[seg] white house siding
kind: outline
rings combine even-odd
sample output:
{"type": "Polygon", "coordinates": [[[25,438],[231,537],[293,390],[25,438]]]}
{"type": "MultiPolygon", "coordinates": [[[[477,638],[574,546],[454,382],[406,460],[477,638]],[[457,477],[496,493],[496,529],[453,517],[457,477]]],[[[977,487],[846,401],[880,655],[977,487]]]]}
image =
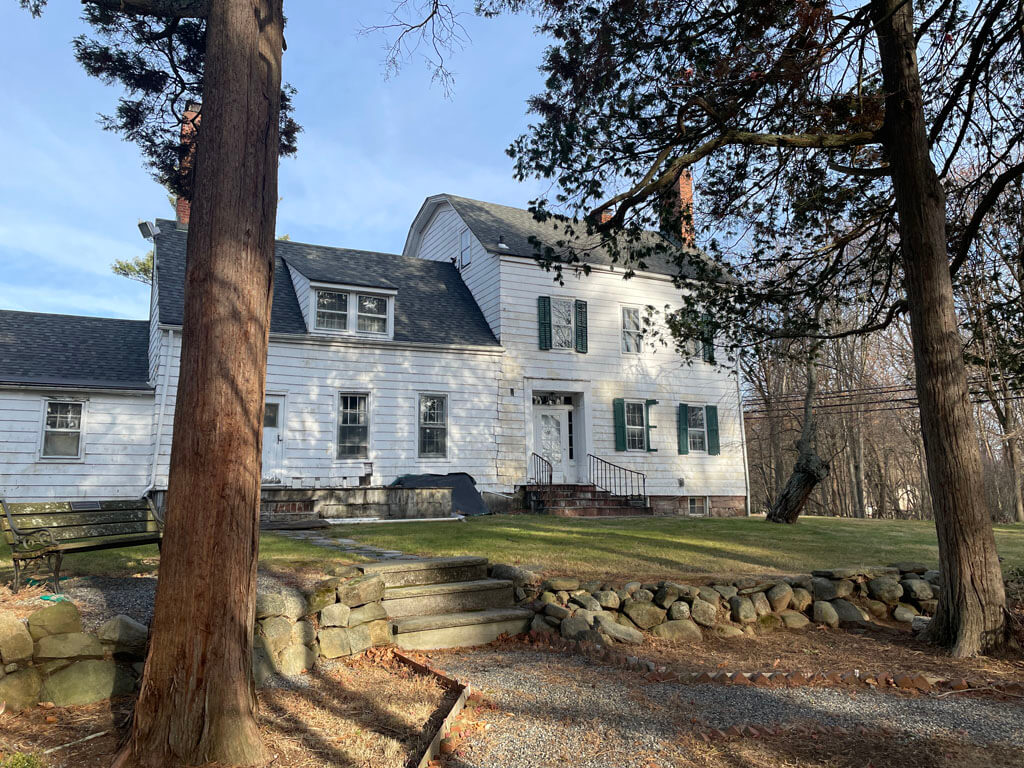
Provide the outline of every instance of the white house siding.
{"type": "Polygon", "coordinates": [[[151,385],[156,375],[161,351],[162,333],[159,324],[158,289],[158,281],[154,278],[151,285],[151,296],[149,324],[149,342],[148,351],[149,359],[148,378],[151,385]]]}
{"type": "Polygon", "coordinates": [[[51,499],[72,500],[103,498],[138,498],[148,485],[151,450],[151,431],[154,407],[154,394],[126,395],[64,390],[38,390],[0,390],[0,494],[6,501],[25,501],[51,499]],[[83,457],[78,460],[39,459],[44,403],[47,398],[80,400],[85,402],[83,457]]]}
{"type": "MultiPolygon", "coordinates": [[[[356,483],[366,461],[373,462],[373,484],[388,484],[402,474],[464,472],[473,475],[482,491],[497,489],[495,435],[497,421],[496,388],[500,365],[500,350],[463,350],[373,342],[293,340],[277,336],[270,341],[266,392],[284,397],[284,442],[282,479],[286,487],[337,487],[356,483]],[[370,443],[368,459],[340,461],[335,460],[337,399],[340,392],[370,393],[370,443]],[[448,394],[449,413],[448,457],[442,460],[417,457],[418,420],[418,394],[424,392],[448,394]]],[[[176,343],[171,359],[168,393],[156,488],[166,488],[180,347],[176,343]]]]}
{"type": "Polygon", "coordinates": [[[587,391],[589,396],[586,444],[576,446],[576,456],[585,459],[587,450],[608,461],[646,473],[648,494],[664,496],[720,496],[737,497],[745,495],[744,460],[735,376],[698,359],[689,365],[668,347],[649,348],[639,356],[620,352],[621,305],[679,305],[679,293],[667,279],[637,277],[624,281],[619,273],[596,269],[588,276],[564,275],[565,286],[553,282],[553,274],[522,258],[502,257],[501,278],[503,345],[506,349],[499,388],[498,475],[503,484],[523,483],[527,474],[527,454],[532,445],[532,390],[587,391]],[[588,353],[539,349],[537,297],[542,295],[586,300],[588,307],[588,353]],[[658,452],[616,452],[614,445],[613,398],[657,399],[659,403],[651,409],[652,443],[658,452]],[[677,454],[677,405],[717,405],[721,454],[677,454]]]}
{"type": "MultiPolygon", "coordinates": [[[[501,301],[498,257],[487,252],[475,237],[471,235],[472,248],[470,264],[459,269],[463,280],[476,301],[495,336],[501,339],[501,301]]],[[[407,255],[435,261],[450,262],[455,259],[457,265],[460,254],[461,234],[466,227],[461,218],[448,202],[441,201],[421,234],[417,249],[407,255]]]]}

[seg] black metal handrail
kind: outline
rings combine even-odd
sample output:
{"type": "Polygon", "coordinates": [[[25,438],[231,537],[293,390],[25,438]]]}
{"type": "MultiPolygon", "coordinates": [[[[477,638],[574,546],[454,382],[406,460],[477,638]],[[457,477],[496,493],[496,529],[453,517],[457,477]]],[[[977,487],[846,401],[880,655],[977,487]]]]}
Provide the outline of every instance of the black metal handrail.
{"type": "Polygon", "coordinates": [[[646,499],[646,477],[644,473],[614,464],[592,454],[588,454],[588,468],[589,482],[598,488],[618,496],[646,499]]]}
{"type": "Polygon", "coordinates": [[[553,467],[551,463],[537,453],[531,452],[529,461],[528,484],[551,485],[553,480],[553,467]]]}

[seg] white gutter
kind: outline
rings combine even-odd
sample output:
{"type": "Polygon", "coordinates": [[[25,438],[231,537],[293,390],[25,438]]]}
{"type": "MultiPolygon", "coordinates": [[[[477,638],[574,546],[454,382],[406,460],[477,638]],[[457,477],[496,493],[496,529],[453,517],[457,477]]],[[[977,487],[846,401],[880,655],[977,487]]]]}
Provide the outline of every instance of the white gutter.
{"type": "Polygon", "coordinates": [[[742,376],[739,356],[737,353],[736,364],[737,381],[736,381],[738,401],[740,433],[743,458],[745,488],[745,508],[747,517],[751,516],[750,491],[750,484],[747,451],[747,445],[744,420],[744,405],[742,393],[742,376]]]}
{"type": "Polygon", "coordinates": [[[173,357],[174,335],[174,329],[168,329],[168,351],[167,360],[163,374],[163,383],[158,411],[158,418],[155,437],[150,482],[146,489],[142,492],[141,496],[145,496],[155,488],[158,470],[158,460],[160,451],[163,426],[169,381],[169,373],[173,357]]]}

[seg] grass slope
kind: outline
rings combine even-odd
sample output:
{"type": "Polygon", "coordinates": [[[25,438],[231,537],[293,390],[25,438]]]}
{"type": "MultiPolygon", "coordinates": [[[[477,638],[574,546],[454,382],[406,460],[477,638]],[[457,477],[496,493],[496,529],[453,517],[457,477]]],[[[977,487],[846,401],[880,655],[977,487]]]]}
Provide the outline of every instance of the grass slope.
{"type": "MultiPolygon", "coordinates": [[[[643,519],[587,520],[541,516],[488,516],[457,523],[412,523],[345,526],[333,529],[333,535],[354,537],[363,543],[429,556],[481,555],[495,562],[542,565],[547,572],[613,579],[668,577],[696,574],[781,573],[805,572],[817,568],[913,560],[937,567],[938,555],[934,525],[930,522],[853,520],[836,518],[803,518],[795,526],[769,525],[762,518],[712,519],[647,518],[643,519]]],[[[1024,566],[1024,525],[996,525],[997,546],[1007,568],[1024,566]]]]}

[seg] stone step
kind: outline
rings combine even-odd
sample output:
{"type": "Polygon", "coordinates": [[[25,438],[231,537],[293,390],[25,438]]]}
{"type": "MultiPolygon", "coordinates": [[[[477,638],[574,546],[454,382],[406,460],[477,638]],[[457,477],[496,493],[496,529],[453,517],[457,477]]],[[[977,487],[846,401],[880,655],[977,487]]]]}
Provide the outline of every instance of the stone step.
{"type": "Polygon", "coordinates": [[[410,650],[424,650],[482,645],[493,641],[503,634],[519,634],[527,631],[533,617],[532,610],[517,608],[498,608],[494,609],[400,618],[393,621],[395,642],[399,648],[410,650]]]}
{"type": "Polygon", "coordinates": [[[397,560],[366,564],[361,567],[364,573],[381,577],[386,587],[398,587],[471,581],[486,578],[488,561],[482,557],[465,556],[461,557],[425,558],[412,560],[397,560]]]}
{"type": "Polygon", "coordinates": [[[385,588],[382,604],[391,619],[417,616],[423,616],[511,607],[514,603],[513,584],[510,580],[484,579],[470,581],[385,588]]]}
{"type": "Polygon", "coordinates": [[[651,507],[631,506],[606,506],[602,507],[584,506],[568,508],[562,507],[554,507],[546,510],[546,514],[559,517],[601,517],[624,516],[644,516],[653,514],[651,507]]]}

